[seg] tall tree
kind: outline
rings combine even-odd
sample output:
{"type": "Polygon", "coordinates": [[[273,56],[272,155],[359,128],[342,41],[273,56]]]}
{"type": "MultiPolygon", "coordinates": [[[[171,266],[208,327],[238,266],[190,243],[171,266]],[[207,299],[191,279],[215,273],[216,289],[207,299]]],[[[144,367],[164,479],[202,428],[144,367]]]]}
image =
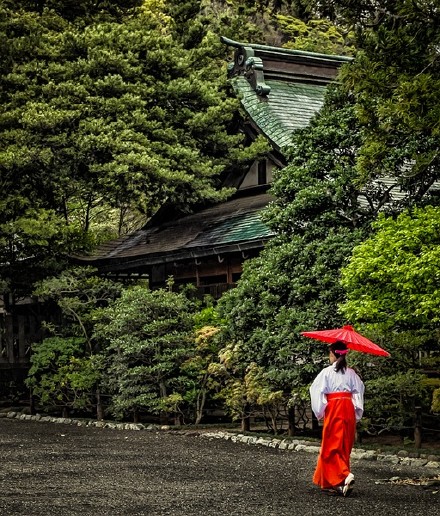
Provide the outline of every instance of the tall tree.
{"type": "Polygon", "coordinates": [[[359,50],[352,66],[343,73],[342,81],[347,89],[355,95],[358,115],[363,125],[365,139],[360,150],[358,167],[364,182],[373,177],[397,176],[403,188],[413,196],[414,202],[420,202],[428,190],[439,178],[440,164],[439,160],[440,66],[438,55],[440,39],[440,13],[437,1],[427,0],[414,1],[410,0],[364,0],[357,2],[345,0],[312,2],[317,9],[332,8],[339,21],[354,28],[356,35],[355,44],[359,50]]]}
{"type": "Polygon", "coordinates": [[[439,303],[438,280],[440,208],[429,206],[402,212],[397,218],[381,216],[374,224],[374,233],[354,250],[351,259],[342,271],[342,284],[346,291],[347,299],[340,308],[343,314],[385,345],[392,355],[386,364],[377,363],[374,368],[366,367],[366,361],[360,361],[358,365],[369,373],[367,386],[371,400],[370,415],[378,415],[381,428],[402,428],[409,421],[411,425],[416,405],[422,406],[425,412],[429,412],[431,403],[435,411],[435,387],[440,392],[438,340],[439,342],[439,303]],[[374,405],[388,408],[380,416],[374,405]],[[385,392],[389,399],[385,403],[385,392]]]}
{"type": "MultiPolygon", "coordinates": [[[[144,222],[165,200],[187,211],[194,204],[223,199],[230,192],[219,188],[219,174],[227,167],[242,161],[241,135],[230,133],[229,128],[239,101],[227,96],[225,69],[209,69],[197,64],[197,56],[181,47],[172,37],[172,20],[164,14],[162,2],[145,2],[141,8],[120,22],[111,18],[95,21],[86,17],[73,22],[64,18],[64,12],[44,10],[40,16],[25,10],[12,10],[4,0],[0,5],[2,13],[0,31],[6,50],[1,60],[0,160],[2,185],[1,210],[2,237],[6,249],[22,248],[22,255],[2,255],[0,262],[8,268],[3,275],[12,276],[10,265],[34,255],[24,223],[20,232],[16,227],[19,220],[39,220],[47,211],[59,226],[70,226],[68,250],[82,251],[93,243],[90,228],[97,211],[118,209],[121,214],[133,209],[142,214],[144,222]],[[70,238],[74,229],[78,235],[77,241],[70,238]]],[[[53,253],[46,246],[44,233],[38,233],[35,243],[44,254],[53,253]]],[[[67,243],[68,239],[58,232],[58,239],[67,243]]]]}
{"type": "Polygon", "coordinates": [[[46,408],[52,405],[62,407],[65,412],[70,408],[89,408],[95,405],[98,419],[103,419],[103,410],[100,387],[101,380],[99,367],[101,350],[99,344],[93,336],[95,324],[100,320],[101,310],[120,295],[122,286],[116,282],[97,277],[93,268],[75,268],[69,270],[65,270],[57,277],[48,278],[39,283],[34,293],[42,300],[49,300],[57,305],[61,313],[60,321],[56,324],[46,322],[45,326],[51,337],[44,339],[42,343],[34,343],[32,347],[31,367],[27,381],[33,396],[37,398],[42,406],[46,408]]]}
{"type": "MultiPolygon", "coordinates": [[[[217,38],[221,35],[240,41],[280,46],[302,50],[333,54],[352,54],[354,50],[352,46],[352,35],[350,31],[326,18],[318,18],[318,12],[313,10],[308,0],[270,0],[266,1],[254,0],[188,0],[184,2],[177,0],[169,0],[167,4],[169,13],[173,15],[177,23],[175,29],[185,46],[195,48],[203,44],[213,33],[217,38]]],[[[225,49],[211,41],[209,54],[215,50],[218,55],[224,54],[225,49]]]]}
{"type": "Polygon", "coordinates": [[[104,311],[102,321],[97,330],[96,335],[107,343],[106,349],[107,363],[105,372],[106,382],[112,394],[112,411],[116,416],[121,417],[132,414],[136,420],[141,410],[153,414],[160,414],[174,392],[181,393],[183,389],[180,383],[180,367],[189,356],[189,352],[193,347],[193,322],[194,306],[185,295],[162,289],[152,291],[141,285],[122,292],[122,297],[104,311]]]}
{"type": "Polygon", "coordinates": [[[253,362],[262,367],[274,390],[281,390],[287,394],[294,390],[299,396],[302,389],[311,379],[320,365],[323,354],[321,347],[304,341],[300,334],[301,330],[337,326],[344,322],[337,310],[338,303],[343,299],[343,291],[339,283],[339,270],[350,255],[353,246],[363,238],[365,225],[375,215],[360,204],[361,195],[354,185],[356,154],[361,138],[353,108],[348,98],[336,90],[330,95],[326,106],[310,127],[296,133],[293,138],[289,165],[277,174],[272,190],[277,200],[267,209],[264,218],[277,235],[257,258],[246,263],[238,286],[220,300],[220,308],[226,320],[225,341],[235,343],[240,353],[242,367],[246,368],[253,362]]]}

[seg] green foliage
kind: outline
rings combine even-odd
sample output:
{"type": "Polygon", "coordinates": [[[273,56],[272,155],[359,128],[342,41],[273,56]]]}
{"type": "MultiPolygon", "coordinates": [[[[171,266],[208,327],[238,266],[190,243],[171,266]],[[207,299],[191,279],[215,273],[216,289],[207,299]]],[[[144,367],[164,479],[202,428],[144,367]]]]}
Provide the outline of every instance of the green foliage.
{"type": "Polygon", "coordinates": [[[359,115],[364,127],[365,140],[360,150],[358,168],[364,179],[386,175],[400,176],[402,184],[410,190],[416,201],[420,201],[433,181],[438,180],[439,160],[439,137],[438,124],[440,108],[438,46],[440,39],[440,14],[435,2],[426,1],[414,2],[407,0],[392,2],[387,0],[356,2],[331,1],[338,14],[339,21],[356,27],[356,46],[359,50],[354,64],[342,74],[342,82],[355,96],[359,115]]]}
{"type": "Polygon", "coordinates": [[[397,431],[401,431],[405,429],[412,428],[414,415],[416,406],[421,405],[427,405],[429,399],[427,395],[428,394],[423,382],[425,377],[417,371],[410,370],[398,373],[385,375],[373,380],[366,381],[366,389],[368,393],[365,403],[365,412],[371,425],[368,429],[370,432],[397,431]]]}
{"type": "Polygon", "coordinates": [[[63,326],[57,330],[68,336],[81,336],[86,344],[86,352],[91,353],[96,347],[93,338],[94,325],[100,320],[102,308],[104,308],[121,294],[122,286],[116,282],[97,276],[95,268],[87,267],[78,267],[64,270],[59,276],[46,279],[37,284],[34,294],[44,300],[48,299],[55,302],[61,310],[63,317],[63,326]]]}
{"type": "MultiPolygon", "coordinates": [[[[372,332],[384,343],[386,348],[392,355],[390,367],[397,371],[404,371],[408,368],[423,371],[438,377],[439,363],[438,345],[440,336],[439,331],[438,265],[439,260],[440,208],[429,206],[403,212],[396,218],[380,216],[373,225],[374,233],[366,240],[354,249],[350,261],[342,271],[342,284],[346,291],[347,299],[340,309],[353,323],[363,323],[366,330],[372,332]]],[[[425,384],[425,390],[432,393],[436,385],[425,384]]],[[[425,409],[429,409],[429,403],[425,403],[425,409]]],[[[434,398],[432,404],[436,407],[434,398]]]]}
{"type": "MultiPolygon", "coordinates": [[[[196,425],[201,422],[205,405],[208,399],[212,400],[215,394],[219,389],[219,383],[217,379],[211,372],[212,364],[218,363],[218,358],[219,346],[217,336],[220,330],[218,327],[205,325],[197,329],[196,323],[195,341],[195,345],[188,355],[187,360],[182,364],[181,369],[184,381],[184,393],[182,398],[187,404],[187,411],[190,415],[195,414],[192,417],[196,425]]],[[[210,314],[206,313],[201,317],[206,318],[211,315],[211,320],[216,320],[218,316],[210,314]]]]}
{"type": "Polygon", "coordinates": [[[26,383],[31,390],[33,396],[39,401],[40,405],[46,408],[58,408],[89,409],[92,405],[92,397],[95,386],[99,379],[99,372],[96,366],[95,356],[85,356],[86,342],[81,338],[70,337],[64,338],[52,337],[32,346],[31,365],[26,383]]]}
{"type": "Polygon", "coordinates": [[[283,46],[289,48],[326,54],[347,55],[352,55],[356,52],[353,44],[354,34],[350,31],[342,29],[326,19],[311,20],[306,22],[292,16],[279,14],[276,18],[278,29],[281,33],[285,34],[286,41],[283,46]]]}
{"type": "Polygon", "coordinates": [[[2,185],[0,229],[9,254],[2,257],[1,263],[10,265],[2,274],[17,281],[14,265],[33,255],[47,275],[54,273],[46,262],[57,251],[84,253],[96,243],[142,224],[166,201],[187,212],[195,204],[224,199],[231,191],[219,187],[219,175],[225,170],[250,158],[242,143],[243,137],[230,130],[239,101],[227,94],[225,64],[218,61],[218,67],[207,66],[209,58],[206,52],[213,40],[211,36],[197,52],[184,49],[176,40],[172,31],[174,20],[164,12],[163,1],[146,2],[129,16],[120,17],[124,9],[136,2],[107,3],[100,7],[100,16],[96,19],[90,2],[84,1],[76,6],[88,13],[81,19],[62,2],[47,2],[56,10],[43,10],[37,16],[28,3],[23,10],[13,9],[8,2],[0,2],[0,36],[4,50],[0,59],[1,82],[0,95],[0,154],[2,185]],[[49,217],[56,232],[51,237],[59,246],[45,240],[44,226],[49,217]]]}
{"type": "Polygon", "coordinates": [[[220,198],[225,194],[215,191],[213,177],[221,171],[228,145],[238,140],[224,133],[224,123],[231,117],[236,103],[222,95],[216,84],[212,84],[190,66],[191,56],[178,46],[164,28],[142,12],[122,23],[101,23],[88,26],[81,30],[74,26],[64,26],[56,31],[42,27],[40,48],[32,49],[44,53],[45,67],[40,69],[41,57],[19,65],[14,65],[4,79],[8,131],[2,131],[9,172],[15,167],[25,165],[36,172],[33,176],[35,186],[41,177],[54,183],[54,194],[46,200],[55,208],[68,208],[66,202],[79,197],[91,204],[101,197],[111,205],[120,207],[130,203],[149,215],[166,200],[186,203],[191,197],[196,203],[205,198],[220,198]],[[31,144],[35,155],[31,163],[21,164],[13,157],[27,154],[31,144]],[[19,97],[15,87],[22,84],[19,97]],[[29,82],[30,66],[34,80],[29,82]]]}
{"type": "Polygon", "coordinates": [[[243,362],[243,346],[239,343],[235,344],[229,343],[220,351],[219,356],[220,361],[209,365],[208,371],[221,382],[221,388],[216,397],[222,400],[229,415],[235,420],[247,418],[258,411],[263,413],[270,421],[269,428],[276,434],[278,430],[280,412],[285,403],[285,398],[282,390],[275,391],[266,370],[252,361],[247,367],[243,362]]]}
{"type": "Polygon", "coordinates": [[[209,363],[208,372],[221,380],[222,387],[217,396],[224,403],[227,413],[229,413],[233,419],[242,419],[250,415],[252,408],[246,390],[246,366],[241,360],[241,353],[240,344],[235,344],[229,343],[222,348],[219,353],[219,362],[209,363]]]}
{"type": "MultiPolygon", "coordinates": [[[[32,345],[31,368],[28,375],[27,384],[43,407],[57,406],[86,409],[90,409],[92,405],[92,393],[97,396],[101,379],[102,360],[98,343],[93,337],[94,326],[101,319],[101,311],[112,301],[120,295],[121,285],[97,276],[93,268],[78,267],[64,270],[59,276],[45,279],[37,284],[34,294],[40,297],[41,301],[50,301],[58,306],[62,315],[61,321],[56,324],[46,324],[46,330],[50,330],[55,336],[32,345]]],[[[96,398],[98,417],[102,417],[99,396],[96,398]]]]}
{"type": "Polygon", "coordinates": [[[57,13],[58,15],[70,20],[81,19],[89,19],[95,17],[108,18],[110,19],[119,17],[131,9],[141,4],[143,0],[116,0],[101,2],[94,0],[20,0],[16,1],[8,0],[1,0],[4,5],[11,8],[20,9],[34,13],[42,13],[46,10],[51,10],[57,13]]]}
{"type": "Polygon", "coordinates": [[[396,219],[382,215],[374,224],[374,234],[354,250],[350,262],[342,272],[342,283],[347,292],[347,302],[340,308],[350,320],[383,323],[388,328],[398,331],[407,329],[438,328],[440,301],[438,290],[438,277],[440,221],[440,208],[428,206],[401,213],[396,219]]]}
{"type": "Polygon", "coordinates": [[[327,19],[312,19],[315,13],[309,1],[266,1],[220,0],[193,0],[188,1],[172,0],[167,3],[169,13],[174,17],[176,24],[174,29],[183,43],[188,48],[204,48],[213,56],[223,56],[226,49],[219,43],[219,36],[225,36],[234,40],[272,45],[330,54],[351,54],[354,50],[352,44],[353,34],[327,19]],[[205,45],[210,40],[209,47],[205,45]],[[215,36],[216,41],[211,37],[215,36]]]}
{"type": "Polygon", "coordinates": [[[262,41],[264,31],[267,26],[267,17],[257,14],[255,9],[240,5],[240,2],[224,0],[191,0],[183,2],[179,0],[168,0],[167,5],[167,10],[176,20],[175,32],[186,48],[205,49],[210,57],[218,58],[225,56],[226,49],[220,41],[220,35],[244,41],[262,41]]]}
{"type": "Polygon", "coordinates": [[[241,367],[239,378],[243,378],[247,367],[254,363],[263,370],[273,392],[282,391],[288,397],[310,382],[322,364],[323,347],[301,338],[300,332],[307,329],[336,327],[344,322],[337,308],[344,294],[339,282],[339,271],[350,255],[352,249],[364,236],[363,228],[373,215],[359,204],[360,193],[354,185],[356,149],[360,138],[352,106],[335,91],[330,95],[327,105],[310,127],[294,135],[290,152],[290,164],[276,175],[272,190],[276,198],[263,215],[266,222],[277,234],[257,258],[247,261],[237,287],[223,296],[218,307],[226,321],[223,339],[227,349],[234,341],[236,361],[241,367]]]}
{"type": "Polygon", "coordinates": [[[13,292],[14,296],[18,298],[29,295],[32,282],[40,280],[47,274],[57,274],[65,265],[65,253],[87,247],[86,236],[74,225],[66,225],[64,220],[53,210],[33,207],[23,199],[10,199],[0,202],[0,275],[5,284],[5,291],[13,292]],[[27,275],[23,275],[23,267],[26,267],[27,275]],[[17,205],[21,207],[16,209],[17,205]]]}
{"type": "Polygon", "coordinates": [[[161,289],[152,291],[140,286],[123,291],[121,298],[102,311],[102,321],[96,331],[96,337],[107,342],[106,353],[107,359],[105,371],[106,382],[112,394],[112,412],[118,417],[142,410],[152,413],[160,413],[171,399],[170,394],[180,394],[182,381],[179,368],[188,357],[192,344],[192,335],[194,306],[184,295],[161,289]]]}
{"type": "Polygon", "coordinates": [[[208,326],[213,327],[219,326],[222,322],[218,312],[213,304],[213,300],[207,300],[207,306],[200,311],[194,315],[194,327],[196,332],[208,326]]]}
{"type": "Polygon", "coordinates": [[[440,411],[440,388],[438,388],[434,390],[433,395],[431,408],[432,412],[437,413],[439,413],[440,411]]]}

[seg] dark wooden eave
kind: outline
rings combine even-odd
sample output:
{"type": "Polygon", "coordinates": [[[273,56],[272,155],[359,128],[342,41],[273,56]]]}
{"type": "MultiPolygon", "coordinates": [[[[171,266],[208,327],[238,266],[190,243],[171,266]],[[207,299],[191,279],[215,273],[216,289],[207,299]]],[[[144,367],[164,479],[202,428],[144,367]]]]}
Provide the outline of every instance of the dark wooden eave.
{"type": "Polygon", "coordinates": [[[131,234],[100,246],[93,255],[76,257],[75,261],[84,265],[94,265],[102,273],[133,269],[171,262],[246,251],[253,249],[261,249],[272,236],[270,229],[261,221],[260,212],[273,198],[265,187],[246,192],[239,192],[229,200],[187,216],[161,223],[155,218],[143,228],[131,234]]]}

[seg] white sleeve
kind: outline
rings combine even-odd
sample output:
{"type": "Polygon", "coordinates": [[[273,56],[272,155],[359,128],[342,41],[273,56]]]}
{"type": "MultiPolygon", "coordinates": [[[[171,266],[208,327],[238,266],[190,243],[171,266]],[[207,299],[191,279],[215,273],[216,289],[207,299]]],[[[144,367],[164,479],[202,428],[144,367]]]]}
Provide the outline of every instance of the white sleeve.
{"type": "Polygon", "coordinates": [[[356,420],[358,421],[362,418],[364,409],[364,390],[365,388],[363,383],[359,376],[355,373],[353,376],[354,387],[352,396],[353,402],[355,408],[356,420]]]}
{"type": "Polygon", "coordinates": [[[325,411],[327,404],[327,399],[324,393],[324,389],[326,385],[326,378],[323,369],[318,375],[315,379],[310,387],[311,406],[314,413],[318,420],[322,419],[324,417],[325,411]]]}

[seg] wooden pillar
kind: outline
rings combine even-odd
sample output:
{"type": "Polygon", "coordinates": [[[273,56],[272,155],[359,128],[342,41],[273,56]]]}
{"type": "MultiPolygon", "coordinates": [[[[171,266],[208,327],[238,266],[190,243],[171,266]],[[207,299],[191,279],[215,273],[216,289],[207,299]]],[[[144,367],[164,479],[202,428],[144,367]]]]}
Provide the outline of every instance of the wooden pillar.
{"type": "Polygon", "coordinates": [[[415,408],[414,427],[414,445],[416,449],[420,449],[421,448],[422,440],[422,410],[420,406],[416,406],[415,408]]]}
{"type": "Polygon", "coordinates": [[[294,436],[296,431],[295,422],[295,407],[294,405],[288,407],[288,413],[287,411],[288,419],[288,435],[290,436],[294,436]]]}

